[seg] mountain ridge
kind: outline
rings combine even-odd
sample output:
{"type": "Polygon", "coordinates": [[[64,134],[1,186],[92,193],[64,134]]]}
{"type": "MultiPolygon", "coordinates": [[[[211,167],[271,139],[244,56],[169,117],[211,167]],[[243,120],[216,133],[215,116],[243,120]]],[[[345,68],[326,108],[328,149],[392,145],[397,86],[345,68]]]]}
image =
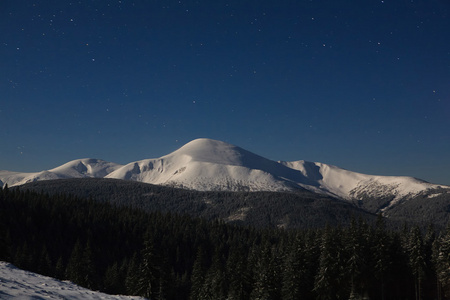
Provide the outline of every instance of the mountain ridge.
{"type": "Polygon", "coordinates": [[[411,177],[403,176],[389,176],[369,175],[350,171],[335,166],[317,162],[310,162],[301,160],[288,162],[271,160],[234,145],[216,140],[202,138],[191,141],[173,152],[158,158],[140,160],[122,165],[98,159],[84,159],[74,160],[53,169],[34,173],[24,173],[5,171],[0,171],[0,184],[10,186],[21,185],[35,181],[74,178],[105,178],[129,180],[201,191],[291,191],[303,189],[345,200],[373,212],[383,211],[421,193],[434,190],[439,194],[450,193],[450,187],[431,183],[411,177]]]}

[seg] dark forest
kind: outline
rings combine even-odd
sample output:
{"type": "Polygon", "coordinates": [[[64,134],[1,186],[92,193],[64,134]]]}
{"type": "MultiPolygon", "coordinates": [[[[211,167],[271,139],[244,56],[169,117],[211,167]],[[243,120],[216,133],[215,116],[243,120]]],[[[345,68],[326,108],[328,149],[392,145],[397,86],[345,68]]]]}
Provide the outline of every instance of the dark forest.
{"type": "Polygon", "coordinates": [[[150,212],[77,197],[64,194],[51,195],[4,187],[0,192],[0,260],[8,261],[23,269],[74,282],[85,287],[113,294],[141,295],[153,299],[450,299],[450,229],[437,231],[430,225],[427,229],[405,225],[399,230],[390,229],[380,215],[373,225],[360,218],[353,218],[348,225],[301,229],[258,228],[228,224],[219,220],[207,220],[185,215],[162,212],[150,212]]]}

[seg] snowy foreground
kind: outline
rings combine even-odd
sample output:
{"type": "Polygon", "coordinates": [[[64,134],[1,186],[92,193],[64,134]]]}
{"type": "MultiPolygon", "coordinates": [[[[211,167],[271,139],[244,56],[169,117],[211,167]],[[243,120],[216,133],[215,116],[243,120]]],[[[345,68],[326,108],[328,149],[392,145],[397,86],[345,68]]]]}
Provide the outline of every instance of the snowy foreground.
{"type": "Polygon", "coordinates": [[[127,299],[145,299],[140,297],[122,296],[109,295],[102,293],[89,290],[76,285],[70,282],[57,280],[52,278],[26,271],[17,268],[11,264],[6,262],[0,262],[0,299],[68,299],[72,300],[85,299],[97,299],[101,300],[106,299],[122,300],[127,299]]]}

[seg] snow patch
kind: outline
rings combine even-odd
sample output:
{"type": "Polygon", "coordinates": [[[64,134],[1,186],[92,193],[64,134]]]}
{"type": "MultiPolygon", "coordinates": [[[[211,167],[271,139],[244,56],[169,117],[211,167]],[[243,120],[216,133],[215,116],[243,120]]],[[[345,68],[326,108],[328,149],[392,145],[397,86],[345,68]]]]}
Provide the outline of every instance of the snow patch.
{"type": "Polygon", "coordinates": [[[240,221],[244,221],[246,217],[248,212],[251,208],[252,207],[242,207],[244,208],[240,208],[235,212],[227,218],[224,220],[227,222],[240,221]]]}

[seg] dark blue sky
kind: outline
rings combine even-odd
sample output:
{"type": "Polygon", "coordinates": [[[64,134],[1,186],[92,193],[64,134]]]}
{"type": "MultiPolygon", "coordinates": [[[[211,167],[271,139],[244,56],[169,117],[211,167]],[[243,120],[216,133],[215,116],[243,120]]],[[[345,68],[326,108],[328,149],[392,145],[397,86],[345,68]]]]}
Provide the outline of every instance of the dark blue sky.
{"type": "Polygon", "coordinates": [[[126,1],[43,1],[12,0],[0,2],[0,169],[19,171],[36,171],[52,168],[73,159],[89,157],[122,163],[165,155],[193,139],[203,137],[223,140],[274,160],[303,160],[317,161],[368,174],[415,176],[435,183],[450,184],[450,4],[449,0],[321,1],[209,1],[126,1]]]}

